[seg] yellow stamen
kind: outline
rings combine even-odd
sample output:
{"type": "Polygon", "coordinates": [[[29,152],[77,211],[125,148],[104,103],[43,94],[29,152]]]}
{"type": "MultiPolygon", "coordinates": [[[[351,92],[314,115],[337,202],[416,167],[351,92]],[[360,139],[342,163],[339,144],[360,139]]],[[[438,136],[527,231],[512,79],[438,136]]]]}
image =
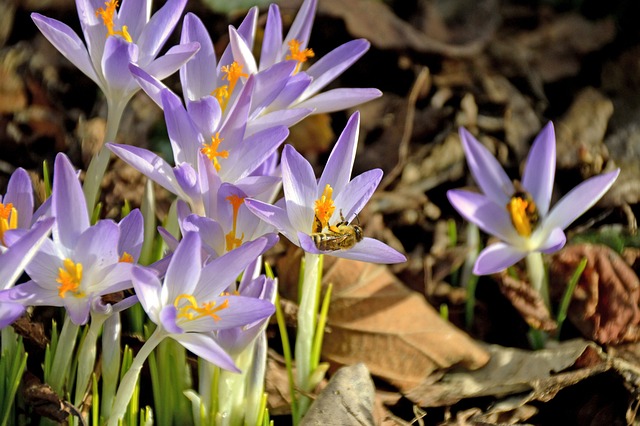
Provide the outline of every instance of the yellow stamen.
{"type": "Polygon", "coordinates": [[[187,320],[195,320],[209,315],[215,321],[219,321],[220,317],[215,313],[227,308],[229,303],[227,298],[222,304],[216,307],[216,302],[206,302],[199,306],[194,296],[192,295],[182,294],[177,296],[174,302],[174,306],[179,311],[176,318],[183,318],[187,320]],[[188,302],[186,306],[179,307],[179,305],[182,300],[186,300],[188,302]]]}
{"type": "Polygon", "coordinates": [[[234,194],[225,198],[231,205],[233,209],[233,217],[232,230],[225,236],[226,244],[226,250],[230,251],[242,245],[244,237],[244,232],[240,238],[236,238],[237,228],[237,219],[240,206],[244,203],[244,198],[234,194]]]}
{"type": "Polygon", "coordinates": [[[321,232],[324,228],[328,226],[328,223],[335,210],[335,206],[332,197],[333,188],[327,183],[320,198],[316,200],[314,209],[315,215],[314,226],[313,224],[312,232],[321,232]]]}
{"type": "Polygon", "coordinates": [[[115,30],[114,17],[116,13],[116,9],[118,6],[118,0],[109,0],[104,3],[106,8],[101,8],[97,9],[95,13],[97,17],[101,18],[107,30],[107,37],[116,35],[121,37],[128,42],[132,43],[132,39],[128,31],[127,26],[122,26],[121,30],[115,30]]]}
{"type": "Polygon", "coordinates": [[[230,64],[231,65],[221,67],[221,71],[225,74],[222,79],[229,81],[229,84],[217,88],[210,93],[219,101],[222,111],[226,108],[229,99],[234,90],[238,80],[242,77],[248,78],[248,74],[242,72],[243,67],[235,61],[230,64]]]}
{"type": "Polygon", "coordinates": [[[219,144],[225,139],[219,137],[219,133],[216,133],[216,135],[211,137],[211,144],[203,144],[203,148],[201,148],[201,152],[207,156],[213,163],[214,166],[219,173],[221,166],[219,163],[218,157],[226,159],[229,155],[228,150],[218,151],[219,144]]]}
{"type": "Polygon", "coordinates": [[[58,293],[61,298],[65,298],[67,292],[72,292],[75,297],[84,297],[84,293],[78,289],[82,279],[83,268],[81,263],[75,263],[70,259],[66,258],[63,262],[63,267],[59,268],[58,278],[55,280],[60,284],[58,287],[58,293]]]}
{"type": "Polygon", "coordinates": [[[527,237],[531,235],[533,227],[537,224],[538,218],[537,208],[534,201],[528,197],[515,194],[510,200],[506,207],[511,219],[513,226],[520,235],[527,237]]]}
{"type": "Polygon", "coordinates": [[[134,259],[132,255],[126,252],[124,252],[121,257],[120,256],[119,262],[126,263],[134,263],[134,259]]]}
{"type": "Polygon", "coordinates": [[[18,212],[11,202],[6,204],[0,203],[0,244],[6,246],[4,239],[4,235],[6,231],[17,228],[18,224],[18,212]]]}
{"type": "Polygon", "coordinates": [[[293,39],[288,43],[290,54],[286,56],[285,60],[293,60],[298,61],[294,73],[296,73],[300,70],[301,64],[307,61],[307,59],[316,56],[312,49],[308,48],[301,50],[300,49],[301,42],[297,40],[293,39]]]}

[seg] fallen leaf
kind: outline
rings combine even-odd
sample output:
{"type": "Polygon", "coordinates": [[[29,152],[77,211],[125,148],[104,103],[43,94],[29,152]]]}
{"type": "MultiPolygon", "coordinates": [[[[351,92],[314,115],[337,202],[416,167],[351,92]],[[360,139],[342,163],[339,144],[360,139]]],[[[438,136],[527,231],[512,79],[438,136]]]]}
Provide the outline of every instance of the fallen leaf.
{"type": "Polygon", "coordinates": [[[596,89],[591,87],[587,87],[578,93],[570,108],[560,121],[556,123],[556,135],[557,163],[558,167],[568,169],[577,167],[583,169],[583,177],[588,177],[600,173],[609,156],[606,147],[603,143],[609,120],[613,113],[613,102],[596,89]]]}
{"type": "Polygon", "coordinates": [[[496,276],[498,280],[500,290],[504,296],[508,299],[525,320],[532,328],[548,332],[552,332],[556,330],[557,326],[556,322],[552,319],[549,310],[539,292],[531,287],[529,283],[513,277],[508,274],[506,270],[496,276]]]}
{"type": "Polygon", "coordinates": [[[301,422],[301,426],[321,425],[321,426],[333,424],[338,425],[375,425],[373,412],[374,408],[375,388],[366,366],[362,362],[354,365],[340,368],[331,378],[325,389],[321,392],[311,406],[301,422]]]}
{"type": "Polygon", "coordinates": [[[417,385],[434,372],[458,365],[471,369],[478,368],[488,362],[488,354],[464,333],[440,317],[437,311],[427,303],[422,295],[407,288],[392,275],[385,266],[365,263],[338,258],[333,265],[324,273],[323,284],[333,283],[333,290],[322,354],[324,358],[341,365],[348,365],[364,361],[372,374],[385,379],[402,389],[407,390],[417,385]]]}
{"type": "Polygon", "coordinates": [[[640,281],[635,273],[616,252],[606,246],[586,244],[577,244],[568,246],[553,256],[549,274],[551,281],[549,286],[553,296],[559,300],[569,280],[582,258],[587,257],[587,265],[577,284],[568,313],[568,318],[585,336],[604,344],[634,341],[640,339],[640,281]]]}
{"type": "MultiPolygon", "coordinates": [[[[536,399],[549,400],[559,389],[558,383],[567,383],[561,372],[575,366],[583,373],[580,377],[592,375],[607,368],[601,357],[601,350],[593,343],[581,340],[573,340],[560,343],[556,347],[535,351],[530,351],[493,345],[486,347],[491,358],[488,364],[476,371],[452,371],[444,374],[439,382],[426,381],[405,394],[407,398],[423,407],[432,407],[452,405],[463,399],[490,396],[501,398],[510,395],[533,391],[536,399]],[[594,352],[597,359],[585,365],[580,359],[584,356],[591,360],[594,356],[589,352],[594,352]]],[[[579,381],[576,376],[572,383],[579,381]]]]}

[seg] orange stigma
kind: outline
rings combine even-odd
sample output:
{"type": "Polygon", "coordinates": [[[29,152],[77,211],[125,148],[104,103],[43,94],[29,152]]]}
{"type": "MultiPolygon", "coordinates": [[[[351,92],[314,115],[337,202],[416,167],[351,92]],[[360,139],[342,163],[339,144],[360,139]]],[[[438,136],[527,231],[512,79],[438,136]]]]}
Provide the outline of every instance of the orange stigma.
{"type": "Polygon", "coordinates": [[[104,3],[105,8],[101,8],[97,9],[95,13],[97,17],[101,18],[107,30],[107,37],[116,35],[121,37],[128,42],[132,43],[132,39],[129,33],[128,34],[127,26],[122,26],[121,30],[115,30],[114,16],[116,15],[116,9],[118,6],[118,0],[109,0],[104,3]]]}
{"type": "Polygon", "coordinates": [[[244,198],[240,197],[234,194],[225,198],[231,205],[233,209],[233,217],[232,230],[225,236],[226,244],[226,250],[230,251],[242,245],[244,234],[243,232],[240,238],[236,238],[237,228],[237,219],[239,211],[240,206],[244,203],[244,198]]]}
{"type": "Polygon", "coordinates": [[[296,73],[300,70],[301,64],[305,62],[310,58],[316,56],[312,49],[308,48],[301,50],[300,49],[301,42],[297,40],[293,39],[288,43],[290,54],[286,56],[285,60],[294,60],[298,62],[295,69],[294,73],[296,73]]]}
{"type": "Polygon", "coordinates": [[[332,197],[333,188],[327,183],[321,196],[321,197],[316,200],[314,210],[315,216],[314,225],[312,231],[313,233],[320,232],[327,227],[328,227],[329,221],[335,210],[335,206],[332,197]]]}
{"type": "Polygon", "coordinates": [[[226,159],[229,155],[228,150],[218,151],[219,144],[225,139],[219,137],[219,132],[217,132],[215,136],[211,136],[211,144],[203,144],[203,148],[201,148],[201,152],[207,156],[212,162],[217,171],[219,172],[221,168],[218,157],[226,159]]]}
{"type": "Polygon", "coordinates": [[[55,280],[60,284],[58,287],[58,293],[61,298],[65,298],[67,292],[72,292],[75,297],[83,297],[84,293],[79,290],[82,278],[83,268],[81,263],[75,263],[70,259],[66,258],[63,262],[63,267],[59,268],[58,278],[55,280]]]}
{"type": "Polygon", "coordinates": [[[206,302],[201,305],[198,305],[197,301],[193,295],[181,294],[174,299],[174,306],[178,311],[177,318],[182,318],[188,320],[195,320],[207,316],[211,317],[214,321],[218,321],[221,319],[216,313],[227,308],[229,304],[228,298],[220,305],[216,307],[216,302],[206,302]],[[182,300],[187,300],[187,305],[180,307],[178,306],[182,300]]]}
{"type": "Polygon", "coordinates": [[[529,237],[538,221],[539,217],[536,205],[532,198],[527,193],[516,193],[511,198],[506,206],[507,210],[508,211],[513,225],[519,235],[529,237]]]}
{"type": "Polygon", "coordinates": [[[14,208],[12,203],[4,204],[0,203],[0,244],[6,246],[4,239],[4,235],[6,231],[17,228],[18,224],[18,213],[16,208],[14,208]]]}

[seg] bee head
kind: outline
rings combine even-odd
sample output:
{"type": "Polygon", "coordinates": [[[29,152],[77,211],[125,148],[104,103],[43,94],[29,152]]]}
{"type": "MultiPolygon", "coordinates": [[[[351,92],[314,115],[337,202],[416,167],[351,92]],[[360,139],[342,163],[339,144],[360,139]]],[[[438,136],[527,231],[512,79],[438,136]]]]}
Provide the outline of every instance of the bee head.
{"type": "Polygon", "coordinates": [[[356,241],[359,242],[364,238],[363,234],[363,230],[361,226],[357,225],[352,225],[354,230],[356,241]]]}

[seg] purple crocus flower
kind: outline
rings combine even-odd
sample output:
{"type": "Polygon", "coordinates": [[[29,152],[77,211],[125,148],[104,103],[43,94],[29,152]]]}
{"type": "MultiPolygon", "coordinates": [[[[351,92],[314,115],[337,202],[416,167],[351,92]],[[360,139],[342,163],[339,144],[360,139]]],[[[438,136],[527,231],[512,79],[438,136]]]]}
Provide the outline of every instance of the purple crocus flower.
{"type": "Polygon", "coordinates": [[[120,9],[116,10],[119,2],[115,0],[76,0],[76,5],[86,45],[70,27],[59,21],[34,13],[32,19],[46,38],[69,60],[100,87],[109,102],[109,106],[121,111],[139,87],[128,70],[129,63],[134,63],[159,79],[163,79],[177,71],[200,48],[196,43],[184,44],[172,47],[163,56],[156,58],[178,21],[188,0],[169,0],[151,17],[151,0],[124,0],[120,9]]]}
{"type": "Polygon", "coordinates": [[[220,347],[215,332],[226,329],[245,326],[262,320],[272,315],[275,309],[272,303],[258,298],[234,295],[226,292],[248,265],[265,250],[269,240],[262,238],[248,243],[214,260],[203,266],[200,236],[193,232],[187,232],[173,255],[162,284],[156,274],[149,269],[137,267],[133,273],[134,288],[143,307],[150,319],[162,329],[161,333],[177,341],[195,354],[225,369],[238,371],[230,356],[220,347]]]}
{"type": "Polygon", "coordinates": [[[536,138],[529,153],[521,182],[512,182],[493,155],[465,129],[460,128],[460,135],[471,174],[482,191],[478,193],[461,190],[449,190],[447,196],[454,208],[466,219],[484,231],[498,238],[502,241],[491,245],[481,252],[474,266],[474,273],[480,276],[498,272],[514,264],[532,252],[552,253],[563,247],[567,239],[563,230],[599,200],[613,184],[619,173],[619,169],[593,177],[583,182],[569,192],[550,209],[550,203],[553,187],[556,162],[555,138],[553,126],[550,122],[536,138]]]}
{"type": "MultiPolygon", "coordinates": [[[[84,196],[75,170],[67,157],[61,153],[56,155],[52,196],[52,212],[56,219],[53,229],[52,240],[45,240],[33,260],[25,269],[32,280],[0,293],[0,302],[10,302],[24,306],[35,305],[64,306],[73,322],[78,325],[86,324],[93,305],[99,302],[100,296],[126,289],[131,287],[130,275],[133,265],[128,262],[122,262],[118,253],[120,238],[120,227],[112,220],[100,220],[94,226],[90,226],[89,217],[84,196]]],[[[17,318],[15,310],[10,316],[0,315],[0,326],[5,326],[17,318]]]]}
{"type": "MultiPolygon", "coordinates": [[[[284,194],[284,199],[273,205],[254,199],[247,199],[245,203],[251,211],[263,220],[275,227],[292,242],[310,253],[331,255],[358,260],[379,263],[396,263],[406,261],[405,256],[380,241],[360,235],[354,236],[358,241],[350,247],[340,250],[319,250],[313,238],[322,233],[329,234],[343,231],[338,226],[350,224],[373,194],[382,177],[382,171],[378,169],[368,171],[350,180],[356,151],[359,129],[359,113],[355,112],[350,118],[331,153],[320,179],[316,180],[312,167],[291,145],[285,146],[282,158],[282,167],[284,194]]],[[[348,225],[353,233],[357,231],[352,225],[348,225]]],[[[358,226],[357,233],[363,231],[358,226]]]]}
{"type": "MultiPolygon", "coordinates": [[[[281,62],[293,62],[296,66],[294,72],[300,71],[302,63],[306,62],[308,58],[314,57],[314,52],[307,48],[317,5],[317,0],[305,0],[302,5],[287,35],[283,41],[282,22],[278,6],[274,4],[270,6],[264,33],[259,66],[253,55],[252,50],[253,33],[250,37],[230,27],[230,44],[232,48],[234,60],[241,65],[248,74],[253,74],[267,69],[281,62]]],[[[333,89],[318,95],[318,93],[359,59],[370,48],[370,43],[362,38],[345,43],[331,51],[303,72],[312,79],[295,98],[289,99],[288,108],[310,108],[316,113],[331,112],[349,108],[381,96],[381,91],[371,88],[345,88],[333,89]]],[[[291,81],[292,85],[298,85],[302,82],[291,81]]]]}
{"type": "MultiPolygon", "coordinates": [[[[268,158],[273,154],[288,135],[288,131],[283,125],[260,131],[245,138],[246,115],[241,112],[242,108],[237,108],[217,132],[211,133],[214,129],[204,127],[217,123],[209,113],[212,109],[205,108],[203,103],[189,105],[199,105],[195,112],[189,114],[178,97],[169,91],[164,89],[162,96],[168,133],[172,146],[176,167],[172,167],[159,156],[145,149],[126,145],[108,144],[109,149],[129,164],[154,181],[187,202],[195,214],[205,215],[206,203],[224,181],[240,185],[246,178],[255,179],[251,175],[268,158]]],[[[249,105],[251,101],[251,85],[251,78],[237,104],[249,105]]]]}

